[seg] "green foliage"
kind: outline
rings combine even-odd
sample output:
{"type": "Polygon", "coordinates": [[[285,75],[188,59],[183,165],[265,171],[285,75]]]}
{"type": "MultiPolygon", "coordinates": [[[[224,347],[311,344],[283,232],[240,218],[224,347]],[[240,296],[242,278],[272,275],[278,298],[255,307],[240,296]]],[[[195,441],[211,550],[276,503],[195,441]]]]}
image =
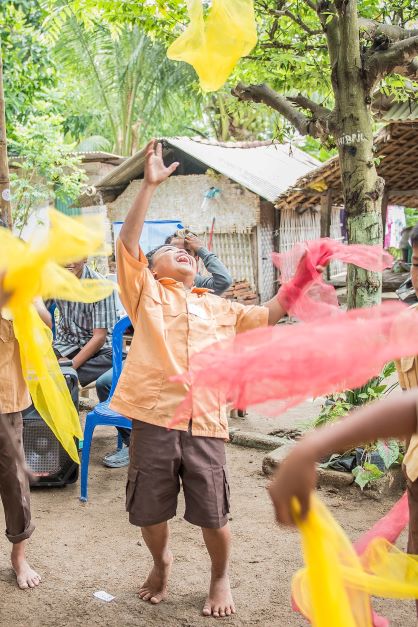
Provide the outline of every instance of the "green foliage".
{"type": "Polygon", "coordinates": [[[38,0],[10,0],[0,3],[0,27],[4,74],[4,86],[6,109],[7,135],[13,138],[15,123],[24,123],[28,116],[38,110],[40,104],[49,101],[49,90],[55,86],[57,78],[55,68],[50,49],[42,40],[42,25],[45,15],[38,0]]]}
{"type": "Polygon", "coordinates": [[[320,141],[309,136],[304,138],[304,143],[300,145],[300,148],[309,154],[317,159],[322,162],[326,161],[337,154],[336,148],[331,147],[327,147],[323,145],[320,141]]]}
{"type": "Polygon", "coordinates": [[[405,210],[406,224],[407,227],[416,226],[414,225],[418,223],[418,209],[414,208],[406,208],[405,210]]]}
{"type": "Polygon", "coordinates": [[[389,385],[387,380],[396,370],[394,362],[389,362],[383,369],[380,375],[374,378],[363,386],[359,388],[328,396],[321,409],[320,413],[313,421],[309,423],[309,427],[317,428],[331,422],[334,422],[347,414],[350,410],[374,400],[392,391],[398,384],[396,383],[389,385]]]}
{"type": "Polygon", "coordinates": [[[384,476],[384,472],[379,469],[376,465],[371,463],[365,462],[363,466],[358,466],[353,469],[353,474],[355,478],[355,482],[362,490],[368,485],[378,480],[384,476]]]}
{"type": "Polygon", "coordinates": [[[93,136],[105,146],[107,140],[113,150],[124,155],[129,155],[136,151],[150,136],[181,133],[186,134],[187,125],[192,123],[197,113],[197,101],[188,95],[194,78],[190,69],[181,64],[172,65],[166,57],[164,45],[154,42],[136,25],[122,25],[116,34],[110,26],[89,25],[89,32],[72,16],[67,16],[66,21],[61,24],[59,36],[55,42],[55,53],[69,89],[67,98],[70,114],[65,122],[68,135],[76,140],[88,140],[91,146],[93,136]],[[177,114],[181,108],[182,116],[177,114]]]}
{"type": "Polygon", "coordinates": [[[46,114],[40,115],[30,114],[25,124],[17,124],[15,128],[15,136],[10,143],[10,147],[15,156],[10,159],[10,166],[17,171],[11,171],[12,205],[14,226],[20,234],[30,218],[40,206],[56,201],[66,202],[77,199],[86,176],[80,167],[80,158],[76,155],[69,152],[69,147],[64,144],[63,137],[62,118],[57,115],[46,114]]]}
{"type": "MultiPolygon", "coordinates": [[[[370,402],[390,392],[398,383],[390,384],[386,381],[395,371],[395,362],[388,362],[379,376],[371,380],[363,387],[327,397],[319,415],[308,426],[316,428],[335,422],[346,415],[355,408],[370,402]]],[[[353,471],[355,482],[361,489],[381,478],[385,473],[378,468],[371,460],[376,453],[380,456],[387,470],[400,461],[400,450],[398,442],[394,440],[388,440],[375,443],[366,448],[361,462],[353,471]]],[[[341,455],[333,455],[322,467],[327,467],[341,455]]]]}
{"type": "MultiPolygon", "coordinates": [[[[233,85],[238,79],[251,83],[266,82],[281,93],[291,94],[300,91],[328,106],[334,104],[330,80],[331,71],[325,37],[316,13],[307,3],[296,0],[255,0],[259,39],[257,47],[247,58],[242,60],[230,81],[233,85]]],[[[92,29],[97,19],[106,20],[115,29],[127,22],[136,24],[166,45],[181,33],[188,19],[185,0],[152,0],[141,2],[134,0],[69,0],[65,5],[70,7],[87,28],[92,29]]],[[[406,0],[394,0],[389,3],[382,0],[358,0],[359,16],[404,26],[412,26],[418,15],[417,3],[406,0]]],[[[399,76],[395,76],[382,83],[382,87],[390,93],[395,93],[397,98],[406,99],[408,90],[408,80],[399,76]]],[[[372,44],[362,36],[362,46],[366,47],[372,44]]],[[[55,16],[59,16],[59,10],[55,9],[55,16]]],[[[334,18],[330,10],[329,21],[334,18]]]]}
{"type": "Polygon", "coordinates": [[[372,461],[376,455],[379,455],[386,471],[398,464],[402,462],[403,455],[401,454],[399,443],[395,440],[377,441],[377,443],[366,448],[360,464],[352,471],[355,478],[355,482],[362,490],[367,486],[377,481],[385,475],[385,472],[382,470],[372,461]]]}
{"type": "Polygon", "coordinates": [[[397,463],[400,453],[399,443],[395,440],[386,440],[384,441],[379,441],[376,446],[376,449],[383,461],[386,469],[389,469],[393,464],[397,463]]]}

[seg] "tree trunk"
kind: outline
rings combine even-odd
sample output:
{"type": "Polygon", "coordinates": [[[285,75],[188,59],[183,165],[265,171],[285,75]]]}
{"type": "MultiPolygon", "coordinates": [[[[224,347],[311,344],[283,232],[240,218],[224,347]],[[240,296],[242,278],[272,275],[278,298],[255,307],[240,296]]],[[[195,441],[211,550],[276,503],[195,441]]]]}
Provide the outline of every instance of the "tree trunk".
{"type": "MultiPolygon", "coordinates": [[[[336,102],[336,119],[339,132],[337,137],[345,208],[347,213],[347,227],[350,244],[382,244],[382,223],[381,210],[384,187],[384,181],[378,176],[375,165],[373,149],[373,133],[371,109],[371,94],[364,78],[360,50],[358,18],[356,0],[349,0],[338,7],[339,46],[334,55],[332,80],[336,102]]],[[[349,266],[347,279],[348,289],[348,308],[377,305],[381,300],[381,275],[363,270],[355,266],[349,266]]]]}
{"type": "Polygon", "coordinates": [[[3,87],[3,67],[2,62],[1,39],[0,40],[0,214],[1,218],[10,229],[12,226],[12,218],[10,196],[10,184],[8,164],[6,127],[5,112],[4,90],[3,87]]]}

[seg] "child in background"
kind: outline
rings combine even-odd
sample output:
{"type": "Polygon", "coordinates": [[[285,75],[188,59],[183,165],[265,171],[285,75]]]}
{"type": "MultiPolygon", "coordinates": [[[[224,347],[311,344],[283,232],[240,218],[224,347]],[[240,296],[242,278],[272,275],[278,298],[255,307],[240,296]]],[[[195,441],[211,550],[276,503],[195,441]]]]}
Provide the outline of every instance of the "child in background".
{"type": "MultiPolygon", "coordinates": [[[[23,422],[21,412],[30,405],[30,399],[21,369],[19,347],[14,335],[12,322],[4,318],[1,313],[1,308],[7,304],[8,296],[2,289],[3,276],[0,276],[0,494],[4,508],[6,525],[6,537],[12,543],[11,564],[16,576],[18,586],[22,589],[33,588],[39,585],[41,578],[30,566],[26,560],[26,544],[35,529],[31,519],[29,485],[23,450],[23,422]]],[[[37,307],[40,315],[47,324],[51,325],[50,316],[41,302],[37,307]]]]}
{"type": "Polygon", "coordinates": [[[144,256],[138,244],[149,205],[155,189],[175,171],[179,164],[164,165],[161,145],[150,142],[147,148],[144,178],[140,191],[124,222],[117,244],[118,281],[120,285],[122,302],[134,326],[133,342],[110,407],[133,420],[127,490],[127,509],[131,523],[141,527],[144,540],[152,555],[155,564],[139,591],[141,599],[157,604],[166,597],[168,579],[173,559],[169,546],[168,520],[175,516],[181,478],[186,504],[185,520],[200,527],[211,561],[211,579],[209,593],[202,612],[207,616],[228,616],[235,612],[229,581],[229,561],[231,546],[231,535],[228,522],[229,504],[229,489],[224,442],[228,437],[228,424],[225,405],[219,398],[208,391],[193,398],[193,411],[172,429],[167,429],[178,406],[186,395],[186,386],[170,379],[188,369],[190,357],[210,344],[253,328],[276,324],[286,312],[275,297],[263,306],[246,306],[220,298],[194,285],[197,267],[194,255],[172,245],[164,245],[144,256]]]}

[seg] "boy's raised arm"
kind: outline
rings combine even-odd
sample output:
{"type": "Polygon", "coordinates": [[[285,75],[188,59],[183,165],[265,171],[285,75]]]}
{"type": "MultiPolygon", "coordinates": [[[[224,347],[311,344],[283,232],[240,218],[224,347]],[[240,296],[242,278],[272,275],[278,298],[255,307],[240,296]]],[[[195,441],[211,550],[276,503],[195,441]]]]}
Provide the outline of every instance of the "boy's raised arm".
{"type": "Polygon", "coordinates": [[[180,163],[176,162],[167,167],[165,165],[162,156],[162,147],[161,143],[156,144],[155,140],[151,140],[148,144],[146,148],[144,178],[139,192],[130,209],[120,232],[120,239],[129,253],[135,258],[139,259],[139,248],[138,243],[142,232],[145,219],[151,200],[156,188],[170,176],[177,168],[180,163]]]}
{"type": "Polygon", "coordinates": [[[355,446],[379,439],[396,438],[408,438],[417,431],[417,390],[399,395],[394,395],[389,398],[373,403],[351,414],[336,424],[316,430],[302,439],[295,447],[279,468],[269,488],[278,523],[294,525],[291,508],[292,497],[296,497],[300,501],[302,517],[305,517],[309,509],[309,498],[316,485],[316,463],[326,456],[336,452],[345,451],[355,446]]]}

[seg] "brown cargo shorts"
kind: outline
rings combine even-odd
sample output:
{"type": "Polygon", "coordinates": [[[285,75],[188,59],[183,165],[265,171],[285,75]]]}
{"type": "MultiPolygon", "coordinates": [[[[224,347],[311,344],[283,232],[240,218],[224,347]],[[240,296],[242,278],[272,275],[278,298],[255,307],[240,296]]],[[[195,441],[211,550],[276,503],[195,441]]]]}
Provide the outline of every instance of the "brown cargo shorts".
{"type": "Polygon", "coordinates": [[[130,461],[126,494],[126,509],[129,513],[130,523],[142,527],[154,525],[167,521],[176,515],[178,494],[182,483],[186,506],[184,518],[192,524],[206,528],[221,528],[227,523],[229,510],[229,487],[227,471],[224,440],[217,438],[192,436],[191,431],[180,431],[133,420],[133,424],[130,443],[130,461]]]}
{"type": "Polygon", "coordinates": [[[34,526],[31,520],[29,483],[22,442],[23,422],[21,412],[0,414],[0,496],[4,508],[6,527],[6,536],[13,545],[29,538],[33,532],[34,526]]]}

